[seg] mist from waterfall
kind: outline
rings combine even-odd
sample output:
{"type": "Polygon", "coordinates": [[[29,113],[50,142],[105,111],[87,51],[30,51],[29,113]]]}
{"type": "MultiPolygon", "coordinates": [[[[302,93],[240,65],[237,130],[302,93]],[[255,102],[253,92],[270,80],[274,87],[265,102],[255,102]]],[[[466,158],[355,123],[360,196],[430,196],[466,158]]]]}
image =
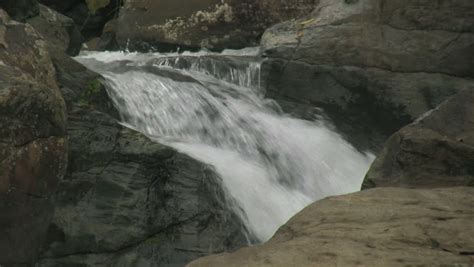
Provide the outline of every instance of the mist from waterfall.
{"type": "Polygon", "coordinates": [[[148,54],[113,52],[87,52],[76,59],[104,76],[108,86],[109,94],[121,113],[124,125],[137,130],[157,141],[171,146],[184,153],[213,166],[221,177],[224,189],[233,201],[229,204],[259,241],[267,241],[280,226],[296,213],[309,204],[324,197],[358,191],[363,178],[373,159],[372,155],[359,152],[329,127],[324,120],[308,121],[295,118],[281,112],[275,101],[264,98],[264,93],[260,87],[260,63],[253,48],[240,51],[225,51],[222,55],[204,52],[180,54],[148,54]]]}

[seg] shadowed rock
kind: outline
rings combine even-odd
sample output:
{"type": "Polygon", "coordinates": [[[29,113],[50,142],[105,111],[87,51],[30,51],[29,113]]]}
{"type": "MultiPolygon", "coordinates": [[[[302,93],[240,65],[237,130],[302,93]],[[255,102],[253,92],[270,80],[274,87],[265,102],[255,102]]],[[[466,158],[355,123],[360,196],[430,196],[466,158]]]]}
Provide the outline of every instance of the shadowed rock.
{"type": "Polygon", "coordinates": [[[365,179],[364,188],[393,186],[422,188],[433,187],[466,186],[474,186],[474,87],[460,93],[426,114],[413,123],[405,127],[393,135],[387,142],[382,152],[372,165],[365,179]]]}

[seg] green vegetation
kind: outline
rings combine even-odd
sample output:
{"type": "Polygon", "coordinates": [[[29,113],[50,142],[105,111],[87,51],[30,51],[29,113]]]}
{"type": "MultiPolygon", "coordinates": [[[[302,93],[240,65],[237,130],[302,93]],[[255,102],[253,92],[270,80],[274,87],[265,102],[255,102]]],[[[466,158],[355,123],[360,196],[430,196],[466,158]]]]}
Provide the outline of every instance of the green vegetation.
{"type": "Polygon", "coordinates": [[[89,105],[92,99],[93,98],[98,96],[102,89],[102,85],[101,82],[97,79],[93,79],[95,80],[90,81],[88,86],[81,94],[79,99],[79,103],[83,105],[89,105]]]}

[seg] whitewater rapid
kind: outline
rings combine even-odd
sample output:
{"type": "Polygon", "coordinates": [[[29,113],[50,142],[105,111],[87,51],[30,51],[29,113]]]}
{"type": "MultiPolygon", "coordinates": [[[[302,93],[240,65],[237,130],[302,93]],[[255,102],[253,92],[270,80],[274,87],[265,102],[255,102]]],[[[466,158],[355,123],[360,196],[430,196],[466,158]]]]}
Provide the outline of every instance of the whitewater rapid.
{"type": "Polygon", "coordinates": [[[303,208],[314,201],[329,196],[359,191],[364,176],[374,158],[370,153],[362,153],[356,150],[338,134],[329,128],[324,120],[308,121],[295,118],[281,112],[274,100],[265,99],[260,80],[261,65],[256,48],[237,51],[225,51],[221,54],[204,52],[177,54],[149,54],[114,52],[89,52],[81,54],[76,60],[105,76],[109,94],[122,115],[123,124],[144,133],[152,139],[171,146],[184,153],[213,166],[221,177],[224,189],[231,199],[234,210],[254,236],[261,242],[268,240],[282,224],[303,208]]]}

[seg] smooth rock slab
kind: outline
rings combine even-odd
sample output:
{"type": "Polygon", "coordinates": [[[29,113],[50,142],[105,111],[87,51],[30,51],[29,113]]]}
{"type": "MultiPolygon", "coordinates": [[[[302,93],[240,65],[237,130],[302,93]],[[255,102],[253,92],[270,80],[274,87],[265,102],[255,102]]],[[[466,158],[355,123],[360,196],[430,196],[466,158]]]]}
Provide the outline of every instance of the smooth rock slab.
{"type": "Polygon", "coordinates": [[[414,189],[385,188],[369,190],[347,195],[328,198],[317,202],[306,208],[281,227],[272,239],[264,245],[241,249],[235,253],[215,255],[199,259],[188,265],[189,267],[236,266],[283,266],[313,267],[320,266],[471,266],[474,262],[474,204],[474,188],[459,187],[443,189],[414,189]]]}

